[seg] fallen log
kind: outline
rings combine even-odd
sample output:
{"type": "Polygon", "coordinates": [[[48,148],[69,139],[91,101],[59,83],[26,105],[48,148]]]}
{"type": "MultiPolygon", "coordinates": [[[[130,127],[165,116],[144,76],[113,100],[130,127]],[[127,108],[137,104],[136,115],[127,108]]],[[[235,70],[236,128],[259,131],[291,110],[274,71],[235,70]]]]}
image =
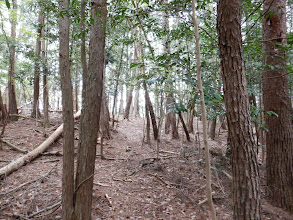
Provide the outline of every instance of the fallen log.
{"type": "MultiPolygon", "coordinates": [[[[50,145],[55,142],[58,137],[62,134],[63,130],[63,124],[61,124],[43,143],[33,150],[19,158],[11,162],[7,165],[4,167],[0,169],[0,179],[5,178],[3,177],[7,176],[18,169],[22,166],[30,162],[46,150],[47,150],[50,145]]],[[[74,116],[75,120],[76,119],[80,116],[81,112],[79,110],[74,116]]]]}

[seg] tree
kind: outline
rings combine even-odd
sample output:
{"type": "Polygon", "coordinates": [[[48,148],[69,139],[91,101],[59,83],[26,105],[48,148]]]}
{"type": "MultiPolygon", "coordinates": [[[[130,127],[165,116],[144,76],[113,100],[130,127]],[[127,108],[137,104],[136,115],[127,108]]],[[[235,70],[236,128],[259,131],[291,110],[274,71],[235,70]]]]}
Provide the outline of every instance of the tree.
{"type": "Polygon", "coordinates": [[[131,86],[128,92],[127,101],[126,100],[126,105],[124,113],[124,119],[129,119],[130,109],[132,103],[133,95],[133,87],[131,86]]]}
{"type": "MultiPolygon", "coordinates": [[[[49,99],[48,88],[47,77],[48,73],[47,62],[47,54],[46,41],[44,37],[45,35],[45,29],[43,26],[42,31],[42,36],[43,38],[41,44],[42,57],[43,79],[43,106],[44,122],[44,126],[45,128],[50,126],[49,115],[49,99]]],[[[45,23],[44,24],[45,26],[45,23]]]]}
{"type": "Polygon", "coordinates": [[[277,114],[271,114],[266,117],[266,126],[269,130],[266,134],[267,160],[266,158],[267,194],[272,200],[274,205],[285,208],[293,214],[293,131],[291,119],[291,103],[289,95],[288,82],[288,78],[286,70],[286,0],[270,0],[264,2],[263,9],[265,13],[263,20],[263,49],[265,69],[263,73],[263,95],[264,111],[272,111],[277,114]]]}
{"type": "Polygon", "coordinates": [[[240,220],[249,219],[260,219],[260,194],[259,173],[256,152],[256,146],[254,142],[253,136],[248,97],[247,92],[243,56],[241,34],[241,0],[220,0],[218,3],[217,14],[217,25],[219,48],[221,61],[222,75],[224,90],[224,96],[228,125],[228,129],[232,154],[231,162],[232,164],[232,175],[233,213],[234,219],[240,220]]]}
{"type": "MultiPolygon", "coordinates": [[[[105,87],[104,85],[103,89],[102,102],[101,107],[101,111],[100,116],[101,114],[100,122],[101,126],[101,137],[105,139],[109,139],[113,138],[111,137],[109,121],[110,121],[110,116],[109,112],[108,103],[105,91],[105,87]]],[[[103,84],[105,85],[105,82],[103,84]]]]}
{"type": "MultiPolygon", "coordinates": [[[[17,0],[13,0],[13,8],[10,15],[11,29],[11,35],[12,43],[11,43],[9,48],[10,56],[9,63],[8,80],[8,84],[9,102],[8,106],[9,108],[9,114],[17,114],[18,112],[16,99],[15,86],[15,65],[16,57],[15,53],[16,35],[17,15],[17,0]]],[[[19,118],[17,117],[11,117],[12,120],[16,120],[19,118]]]]}
{"type": "Polygon", "coordinates": [[[106,0],[95,0],[91,2],[91,10],[92,24],[90,28],[90,39],[89,54],[88,73],[85,77],[83,74],[83,105],[80,122],[80,137],[78,147],[77,165],[75,187],[75,216],[77,220],[91,219],[92,196],[96,151],[97,136],[100,122],[100,113],[102,100],[103,82],[105,55],[105,34],[107,11],[106,4],[106,0]]]}
{"type": "MultiPolygon", "coordinates": [[[[176,124],[176,116],[174,112],[170,110],[170,105],[175,101],[172,89],[174,88],[173,82],[166,82],[167,95],[166,106],[166,110],[167,112],[165,122],[165,134],[169,134],[170,130],[170,127],[172,127],[172,138],[174,139],[178,139],[179,137],[178,128],[176,124]]],[[[163,22],[163,27],[166,35],[164,41],[164,53],[169,54],[170,54],[171,50],[170,49],[170,40],[168,35],[169,29],[169,23],[168,16],[167,12],[164,13],[163,22]]],[[[169,63],[166,67],[166,74],[169,75],[170,70],[169,63]]]]}
{"type": "Polygon", "coordinates": [[[72,86],[70,72],[69,44],[69,30],[70,28],[68,12],[69,8],[69,0],[60,0],[59,34],[59,61],[61,81],[62,97],[63,115],[64,127],[63,150],[63,161],[62,184],[62,215],[63,219],[72,219],[73,215],[74,205],[73,203],[74,199],[74,128],[73,107],[72,86]]]}
{"type": "Polygon", "coordinates": [[[38,20],[37,36],[36,41],[35,56],[35,60],[34,79],[34,88],[33,103],[33,107],[32,111],[31,116],[35,118],[39,118],[41,116],[39,108],[39,90],[40,84],[39,86],[40,76],[40,71],[41,55],[40,57],[41,51],[41,47],[42,31],[44,23],[44,17],[42,13],[42,10],[40,10],[38,20]]]}

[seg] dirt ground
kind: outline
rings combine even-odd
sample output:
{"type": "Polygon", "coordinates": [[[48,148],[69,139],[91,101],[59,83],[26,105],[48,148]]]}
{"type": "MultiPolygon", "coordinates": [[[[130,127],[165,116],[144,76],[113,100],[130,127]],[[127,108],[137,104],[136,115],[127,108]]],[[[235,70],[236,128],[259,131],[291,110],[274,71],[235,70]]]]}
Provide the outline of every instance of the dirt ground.
{"type": "MultiPolygon", "coordinates": [[[[140,117],[129,121],[120,119],[112,131],[112,139],[104,141],[104,153],[107,160],[103,160],[97,155],[95,172],[92,214],[93,219],[189,219],[202,220],[209,219],[209,209],[205,199],[205,166],[202,145],[202,135],[200,122],[197,131],[197,120],[195,124],[196,133],[191,135],[192,143],[187,141],[180,127],[180,139],[172,140],[170,135],[166,135],[162,132],[160,147],[160,159],[156,160],[156,143],[152,141],[152,147],[142,142],[144,122],[140,117]]],[[[0,181],[0,219],[61,219],[61,206],[59,202],[61,198],[62,156],[44,154],[0,181]]],[[[226,131],[217,129],[217,135],[215,141],[210,141],[213,168],[212,172],[214,201],[218,219],[232,219],[232,214],[230,181],[225,173],[230,173],[230,167],[224,155],[226,144],[226,131]]],[[[21,118],[16,122],[9,123],[5,132],[4,139],[20,148],[30,151],[46,140],[47,135],[51,134],[61,123],[61,114],[52,112],[51,117],[52,126],[45,131],[41,123],[25,118],[21,118]]],[[[262,199],[262,219],[293,219],[290,215],[282,210],[272,206],[264,199],[262,199]]],[[[3,144],[3,149],[0,153],[0,169],[23,154],[3,144]]],[[[47,152],[62,152],[62,137],[49,148],[47,152]]],[[[76,121],[76,143],[78,142],[78,121],[76,121]]],[[[265,181],[262,176],[262,191],[265,192],[265,181]]],[[[261,172],[263,177],[264,167],[261,163],[261,172]]],[[[98,144],[97,154],[100,154],[100,145],[98,144]]]]}

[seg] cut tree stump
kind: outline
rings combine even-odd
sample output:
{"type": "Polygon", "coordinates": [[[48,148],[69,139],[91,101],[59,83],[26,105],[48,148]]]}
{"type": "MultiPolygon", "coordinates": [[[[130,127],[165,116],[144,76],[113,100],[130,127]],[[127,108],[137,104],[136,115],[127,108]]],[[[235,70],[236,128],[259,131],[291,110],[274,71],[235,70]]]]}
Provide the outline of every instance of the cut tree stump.
{"type": "MultiPolygon", "coordinates": [[[[49,148],[51,144],[55,142],[58,137],[62,134],[63,130],[63,124],[61,124],[43,143],[33,150],[19,158],[11,162],[7,165],[4,167],[0,169],[0,179],[2,179],[18,169],[22,166],[30,162],[34,159],[39,155],[49,148]]],[[[74,115],[74,119],[76,119],[79,117],[80,117],[81,112],[79,111],[74,115]]]]}

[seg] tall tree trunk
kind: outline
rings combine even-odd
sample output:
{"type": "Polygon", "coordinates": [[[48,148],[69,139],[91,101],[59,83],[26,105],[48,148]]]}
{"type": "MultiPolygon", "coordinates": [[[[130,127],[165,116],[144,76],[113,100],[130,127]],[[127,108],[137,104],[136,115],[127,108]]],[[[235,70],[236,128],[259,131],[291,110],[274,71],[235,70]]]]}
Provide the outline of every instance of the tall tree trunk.
{"type": "Polygon", "coordinates": [[[136,117],[140,117],[139,106],[139,91],[140,87],[141,86],[137,85],[135,90],[134,103],[134,116],[136,117]]]}
{"type": "Polygon", "coordinates": [[[147,103],[150,116],[151,121],[152,123],[154,139],[157,140],[158,136],[158,129],[155,115],[154,111],[149,95],[145,81],[143,81],[143,85],[145,92],[145,100],[146,98],[145,102],[147,103]]]}
{"type": "MultiPolygon", "coordinates": [[[[7,123],[7,111],[6,107],[3,103],[3,101],[1,91],[0,89],[0,120],[2,124],[2,130],[0,136],[0,138],[2,138],[4,134],[6,125],[7,123]]],[[[2,145],[2,141],[0,144],[0,152],[3,148],[2,145]]]]}
{"type": "Polygon", "coordinates": [[[124,103],[123,97],[124,91],[124,87],[122,83],[120,85],[120,98],[119,111],[119,115],[123,114],[124,110],[124,105],[123,107],[124,103]]]}
{"type": "Polygon", "coordinates": [[[34,118],[38,118],[41,116],[39,108],[39,92],[40,88],[39,87],[40,75],[40,71],[41,55],[40,57],[41,51],[41,40],[42,36],[43,20],[44,22],[43,16],[41,11],[39,14],[38,22],[37,37],[36,41],[35,60],[34,80],[34,90],[33,103],[33,107],[31,115],[34,118]]]}
{"type": "Polygon", "coordinates": [[[166,109],[168,113],[167,112],[165,123],[165,132],[167,135],[170,131],[170,126],[172,129],[172,139],[178,139],[179,137],[178,128],[176,122],[176,114],[172,111],[170,111],[170,107],[169,105],[174,102],[175,102],[173,95],[170,91],[167,96],[166,105],[166,109]]]}
{"type": "Polygon", "coordinates": [[[76,66],[75,73],[75,87],[74,85],[75,89],[74,88],[75,92],[75,95],[74,93],[75,99],[75,110],[76,112],[79,111],[79,97],[78,99],[79,95],[79,81],[78,70],[76,66]]]}
{"type": "MultiPolygon", "coordinates": [[[[147,109],[148,109],[150,116],[151,121],[152,123],[154,139],[157,140],[158,136],[158,129],[156,121],[156,119],[152,103],[151,102],[148,91],[145,79],[143,82],[143,87],[145,91],[145,101],[148,107],[147,109]]],[[[144,65],[144,51],[141,40],[140,42],[141,60],[141,61],[144,65]]],[[[144,75],[145,73],[145,67],[143,66],[141,70],[144,75]]]]}
{"type": "Polygon", "coordinates": [[[194,128],[193,124],[194,120],[195,108],[195,96],[193,101],[192,99],[192,102],[188,112],[189,114],[187,125],[188,127],[188,132],[190,133],[194,133],[194,128]]]}
{"type": "Polygon", "coordinates": [[[216,132],[217,118],[217,116],[214,120],[213,118],[210,128],[209,136],[213,141],[215,138],[216,132]]]}
{"type": "Polygon", "coordinates": [[[1,114],[0,120],[3,125],[3,127],[6,122],[7,114],[7,110],[5,104],[3,102],[1,91],[0,89],[0,116],[1,114]]]}
{"type": "Polygon", "coordinates": [[[239,220],[255,219],[260,219],[260,195],[259,172],[256,153],[256,146],[254,142],[247,91],[242,47],[241,30],[241,0],[219,0],[218,7],[217,25],[219,46],[224,90],[224,97],[226,109],[232,156],[231,162],[232,164],[232,172],[233,178],[232,183],[233,205],[233,218],[239,220]]]}
{"type": "MultiPolygon", "coordinates": [[[[49,117],[49,110],[48,112],[49,104],[48,88],[47,79],[48,72],[47,63],[47,53],[46,42],[44,38],[44,28],[42,28],[42,38],[43,36],[42,43],[42,56],[43,74],[43,105],[44,111],[43,109],[44,117],[44,126],[45,128],[50,126],[49,117]]],[[[44,17],[43,18],[44,20],[44,17]]]]}
{"type": "MultiPolygon", "coordinates": [[[[81,19],[80,23],[81,39],[81,61],[82,69],[83,79],[84,81],[87,77],[88,68],[86,54],[86,39],[85,22],[85,9],[87,2],[88,1],[82,0],[81,1],[81,19]]],[[[84,94],[81,95],[84,97],[84,94]]],[[[85,92],[84,90],[83,93],[85,92]]],[[[84,86],[83,88],[85,88],[84,86]]]]}
{"type": "MultiPolygon", "coordinates": [[[[110,119],[109,113],[108,104],[105,91],[105,87],[104,85],[103,90],[102,104],[101,109],[101,120],[100,118],[101,123],[101,127],[102,135],[103,139],[110,139],[112,138],[110,132],[109,118],[110,119]]],[[[105,86],[105,83],[104,84],[105,86]]],[[[114,122],[114,119],[113,120],[114,122]]]]}
{"type": "Polygon", "coordinates": [[[179,137],[178,127],[176,121],[176,115],[173,110],[172,112],[170,109],[170,107],[169,105],[175,102],[174,97],[173,99],[173,94],[169,93],[167,96],[166,105],[166,109],[168,113],[167,112],[165,123],[165,132],[167,135],[170,131],[170,126],[172,129],[172,139],[178,139],[179,137]]]}
{"type": "MultiPolygon", "coordinates": [[[[145,108],[146,124],[146,140],[148,145],[151,145],[150,130],[150,121],[149,110],[148,103],[145,101],[145,108]]],[[[147,100],[146,96],[146,92],[145,94],[145,99],[146,101],[147,100]]]]}
{"type": "MultiPolygon", "coordinates": [[[[170,131],[170,126],[172,129],[172,139],[178,139],[179,135],[178,130],[176,124],[176,116],[174,112],[170,111],[170,107],[169,105],[174,102],[173,87],[173,82],[166,82],[165,86],[167,91],[166,110],[168,113],[166,114],[165,125],[165,132],[167,135],[170,131]]],[[[166,35],[164,41],[164,53],[169,54],[170,54],[171,50],[170,47],[169,30],[169,23],[168,16],[167,12],[164,13],[163,22],[163,31],[164,29],[166,35]]],[[[169,64],[168,63],[165,68],[166,74],[168,77],[170,70],[169,64]]],[[[164,1],[167,3],[167,0],[164,1]]]]}
{"type": "Polygon", "coordinates": [[[72,88],[70,72],[69,44],[69,31],[70,27],[69,18],[67,15],[67,11],[69,10],[69,0],[60,0],[60,12],[63,16],[59,16],[59,53],[60,73],[61,81],[62,97],[63,117],[64,127],[63,150],[63,161],[62,184],[62,215],[63,219],[73,219],[74,203],[74,128],[73,105],[72,88]]]}
{"type": "Polygon", "coordinates": [[[126,106],[124,114],[124,119],[128,119],[127,120],[129,119],[130,109],[133,97],[133,88],[132,86],[128,92],[127,100],[126,102],[126,106]]]}
{"type": "MultiPolygon", "coordinates": [[[[15,51],[16,31],[17,19],[17,0],[13,0],[13,9],[10,16],[11,16],[10,20],[11,24],[11,38],[13,42],[10,46],[9,48],[10,54],[9,64],[8,81],[9,105],[9,114],[18,114],[15,89],[15,78],[14,80],[15,74],[15,64],[16,60],[15,51]]],[[[11,117],[12,120],[18,120],[18,117],[11,117]]]]}
{"type": "Polygon", "coordinates": [[[91,220],[92,199],[92,195],[94,175],[96,152],[96,148],[97,134],[99,129],[101,104],[102,100],[103,82],[105,55],[105,35],[107,11],[106,4],[106,0],[95,0],[91,2],[91,15],[93,19],[93,23],[90,29],[89,67],[88,71],[89,73],[83,84],[84,88],[83,89],[85,97],[83,99],[83,106],[80,124],[80,138],[78,146],[77,165],[75,191],[76,195],[75,202],[75,209],[76,219],[81,220],[91,220]]]}
{"type": "Polygon", "coordinates": [[[221,126],[220,128],[224,129],[222,130],[227,130],[226,119],[225,121],[226,116],[224,115],[219,115],[219,119],[221,126]]]}
{"type": "Polygon", "coordinates": [[[266,134],[267,157],[266,161],[267,189],[267,194],[273,201],[274,205],[285,208],[293,214],[293,130],[290,116],[291,112],[291,103],[289,95],[288,80],[286,69],[286,53],[284,49],[286,42],[286,0],[270,0],[264,2],[263,11],[267,12],[263,19],[263,49],[265,69],[263,76],[263,95],[264,111],[274,111],[278,116],[272,115],[266,117],[266,125],[269,131],[266,134]]]}
{"type": "Polygon", "coordinates": [[[180,111],[178,114],[180,120],[183,127],[183,129],[185,133],[186,137],[188,141],[191,141],[189,133],[186,125],[182,116],[182,114],[180,111]]]}
{"type": "Polygon", "coordinates": [[[112,116],[112,127],[114,127],[115,115],[115,111],[117,100],[118,93],[119,79],[122,69],[122,65],[124,50],[124,45],[123,45],[121,50],[120,61],[120,62],[117,72],[115,73],[116,77],[115,82],[114,95],[113,99],[112,116]]]}

